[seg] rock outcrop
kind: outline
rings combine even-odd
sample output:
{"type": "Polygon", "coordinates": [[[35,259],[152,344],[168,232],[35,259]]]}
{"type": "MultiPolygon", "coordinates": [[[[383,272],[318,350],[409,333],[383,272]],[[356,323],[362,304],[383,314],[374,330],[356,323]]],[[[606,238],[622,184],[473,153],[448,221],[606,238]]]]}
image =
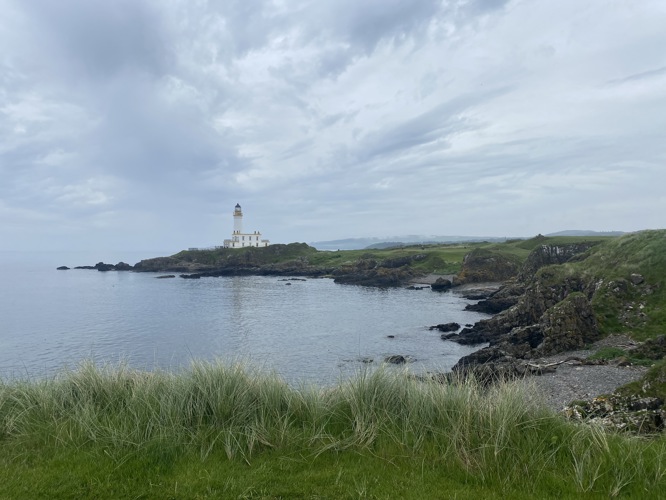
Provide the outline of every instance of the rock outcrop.
{"type": "Polygon", "coordinates": [[[450,323],[440,324],[429,327],[429,330],[437,330],[441,332],[447,333],[450,332],[454,332],[460,329],[461,325],[459,323],[455,322],[448,322],[450,323]]]}
{"type": "Polygon", "coordinates": [[[490,375],[502,378],[513,375],[522,375],[527,371],[523,361],[581,348],[599,338],[599,329],[591,301],[599,285],[592,277],[582,276],[556,263],[569,261],[587,251],[591,245],[578,244],[556,246],[540,245],[530,254],[516,280],[510,282],[485,300],[467,308],[487,312],[499,312],[495,317],[476,323],[473,327],[464,329],[457,335],[447,335],[445,339],[467,345],[490,344],[484,348],[461,359],[453,369],[458,372],[472,372],[487,379],[490,375]]]}
{"type": "Polygon", "coordinates": [[[99,262],[93,266],[77,266],[73,269],[78,269],[97,270],[102,272],[113,271],[128,271],[133,270],[133,266],[130,265],[121,261],[117,264],[108,264],[103,262],[99,262]]]}
{"type": "MultiPolygon", "coordinates": [[[[491,314],[497,314],[517,304],[519,300],[525,292],[525,287],[513,280],[498,290],[487,295],[482,296],[482,300],[475,304],[470,304],[465,307],[466,310],[491,314]]],[[[473,299],[477,296],[468,296],[465,298],[473,299]]]]}
{"type": "Polygon", "coordinates": [[[427,256],[420,254],[410,256],[380,261],[370,258],[363,258],[353,263],[340,266],[332,271],[332,275],[336,283],[368,286],[387,287],[392,287],[399,286],[413,278],[417,275],[409,265],[415,262],[423,259],[427,256]]]}
{"type": "Polygon", "coordinates": [[[519,274],[519,280],[527,280],[537,272],[540,268],[551,265],[563,264],[577,258],[594,246],[601,242],[586,242],[556,245],[543,244],[536,247],[529,255],[523,264],[519,274]]]}
{"type": "Polygon", "coordinates": [[[444,278],[438,277],[435,282],[431,284],[431,290],[433,291],[442,292],[450,290],[452,288],[453,284],[451,280],[444,278]]]}
{"type": "Polygon", "coordinates": [[[519,264],[500,254],[485,249],[477,248],[465,256],[463,260],[462,269],[458,275],[454,277],[453,282],[454,286],[470,283],[491,282],[499,282],[508,280],[516,276],[519,271],[519,264]]]}

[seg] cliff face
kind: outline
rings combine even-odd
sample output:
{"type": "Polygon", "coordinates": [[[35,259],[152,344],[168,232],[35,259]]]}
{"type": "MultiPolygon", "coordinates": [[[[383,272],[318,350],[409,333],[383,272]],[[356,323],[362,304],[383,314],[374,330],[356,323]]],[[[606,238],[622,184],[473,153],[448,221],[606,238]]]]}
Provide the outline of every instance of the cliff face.
{"type": "Polygon", "coordinates": [[[523,265],[518,276],[520,280],[528,280],[535,274],[537,270],[545,266],[563,264],[572,260],[580,256],[599,243],[600,242],[586,242],[561,245],[552,245],[544,244],[537,247],[530,253],[523,265]]]}
{"type": "Polygon", "coordinates": [[[496,282],[505,281],[514,277],[518,274],[520,266],[517,262],[503,255],[484,249],[475,249],[464,257],[462,265],[462,269],[458,275],[454,277],[453,284],[460,285],[468,283],[491,282],[496,282]]]}

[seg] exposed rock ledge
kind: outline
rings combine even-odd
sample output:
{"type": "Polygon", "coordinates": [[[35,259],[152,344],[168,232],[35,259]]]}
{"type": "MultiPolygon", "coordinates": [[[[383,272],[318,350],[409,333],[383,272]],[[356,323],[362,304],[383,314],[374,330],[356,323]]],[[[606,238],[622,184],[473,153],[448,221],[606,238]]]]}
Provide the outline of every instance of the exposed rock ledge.
{"type": "MultiPolygon", "coordinates": [[[[134,267],[122,261],[116,264],[107,264],[103,262],[99,262],[93,266],[77,266],[73,269],[80,269],[97,270],[102,272],[111,271],[132,271],[134,267]]],[[[66,266],[62,266],[63,269],[66,266]]]]}

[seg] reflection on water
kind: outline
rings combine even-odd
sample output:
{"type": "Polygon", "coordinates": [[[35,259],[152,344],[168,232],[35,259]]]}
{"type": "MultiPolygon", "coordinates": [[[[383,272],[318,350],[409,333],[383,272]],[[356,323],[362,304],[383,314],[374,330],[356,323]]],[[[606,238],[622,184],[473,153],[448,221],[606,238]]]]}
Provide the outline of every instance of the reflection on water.
{"type": "Polygon", "coordinates": [[[48,375],[64,365],[75,366],[80,360],[91,357],[101,362],[125,361],[141,369],[177,369],[196,359],[241,360],[278,373],[293,382],[332,383],[366,365],[360,360],[372,360],[376,366],[388,355],[399,354],[411,356],[417,360],[408,367],[413,371],[448,370],[459,358],[474,349],[439,340],[439,332],[427,330],[427,326],[444,322],[472,323],[485,316],[463,310],[466,301],[451,293],[440,294],[429,291],[387,290],[338,285],[327,279],[309,279],[305,281],[282,281],[274,277],[205,278],[198,280],[158,279],[152,274],[75,270],[55,272],[55,266],[4,263],[0,285],[0,373],[3,377],[48,375]]]}

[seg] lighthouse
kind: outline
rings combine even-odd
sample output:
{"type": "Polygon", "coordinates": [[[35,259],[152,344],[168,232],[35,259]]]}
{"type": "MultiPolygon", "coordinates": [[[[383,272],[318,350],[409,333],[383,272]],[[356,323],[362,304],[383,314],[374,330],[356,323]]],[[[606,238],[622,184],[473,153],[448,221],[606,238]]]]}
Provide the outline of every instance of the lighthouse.
{"type": "Polygon", "coordinates": [[[242,234],[242,219],[243,215],[242,210],[240,204],[237,203],[235,207],[233,215],[234,221],[234,227],[233,234],[242,234]]]}
{"type": "Polygon", "coordinates": [[[257,231],[250,233],[243,233],[243,214],[241,206],[237,203],[234,209],[233,216],[234,224],[231,239],[224,239],[224,248],[264,247],[269,246],[269,241],[261,238],[261,233],[257,231]]]}

